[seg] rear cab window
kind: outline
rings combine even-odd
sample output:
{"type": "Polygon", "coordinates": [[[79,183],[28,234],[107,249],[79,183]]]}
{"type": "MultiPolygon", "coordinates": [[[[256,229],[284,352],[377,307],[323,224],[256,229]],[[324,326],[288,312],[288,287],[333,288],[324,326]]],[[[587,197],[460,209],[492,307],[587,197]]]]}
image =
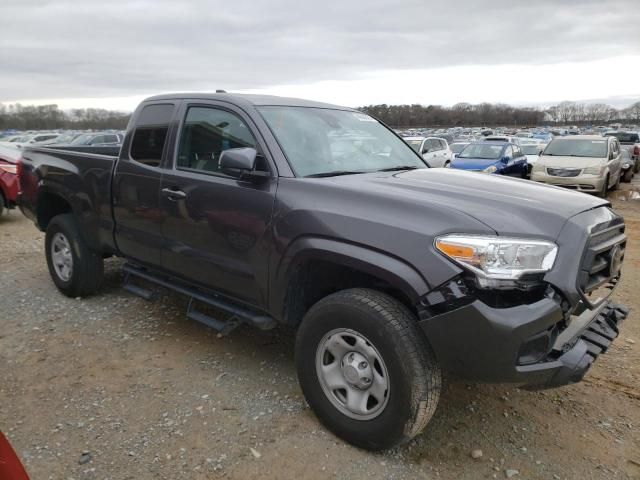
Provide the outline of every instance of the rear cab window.
{"type": "Polygon", "coordinates": [[[169,127],[172,118],[175,110],[175,104],[162,103],[164,104],[153,104],[145,106],[140,113],[137,119],[135,129],[131,143],[129,153],[130,159],[148,166],[159,167],[165,151],[169,127]]]}

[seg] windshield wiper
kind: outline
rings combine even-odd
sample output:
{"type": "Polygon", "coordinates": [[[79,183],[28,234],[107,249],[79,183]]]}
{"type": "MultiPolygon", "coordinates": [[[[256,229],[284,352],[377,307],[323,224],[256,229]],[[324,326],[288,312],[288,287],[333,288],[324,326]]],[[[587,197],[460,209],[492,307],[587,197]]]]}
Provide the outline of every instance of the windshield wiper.
{"type": "Polygon", "coordinates": [[[369,173],[364,171],[357,171],[337,170],[339,171],[334,171],[318,173],[314,174],[307,175],[303,178],[319,178],[337,176],[349,175],[358,174],[369,173]]]}
{"type": "Polygon", "coordinates": [[[421,168],[417,166],[410,166],[404,165],[406,166],[399,166],[386,168],[378,170],[376,171],[379,172],[390,172],[394,171],[413,170],[421,168]]]}

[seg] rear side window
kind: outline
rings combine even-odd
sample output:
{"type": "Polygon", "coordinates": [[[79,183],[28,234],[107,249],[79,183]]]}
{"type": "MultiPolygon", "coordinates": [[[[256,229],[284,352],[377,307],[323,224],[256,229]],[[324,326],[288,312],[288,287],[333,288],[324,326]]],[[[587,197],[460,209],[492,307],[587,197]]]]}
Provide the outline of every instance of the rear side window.
{"type": "Polygon", "coordinates": [[[164,150],[169,126],[175,107],[173,104],[155,104],[144,107],[138,118],[130,149],[130,155],[131,159],[143,164],[156,167],[160,165],[164,150]]]}

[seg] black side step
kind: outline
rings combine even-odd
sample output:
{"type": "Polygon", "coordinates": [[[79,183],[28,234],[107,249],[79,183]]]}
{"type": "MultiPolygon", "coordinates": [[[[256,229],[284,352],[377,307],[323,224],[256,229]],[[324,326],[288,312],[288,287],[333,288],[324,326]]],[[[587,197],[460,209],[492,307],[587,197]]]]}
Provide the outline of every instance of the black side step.
{"type": "Polygon", "coordinates": [[[153,291],[131,284],[129,279],[133,276],[170,289],[190,297],[187,313],[188,318],[204,324],[225,335],[243,323],[252,325],[262,330],[268,330],[276,326],[275,320],[268,316],[251,310],[245,307],[236,304],[219,295],[207,294],[184,285],[173,282],[169,279],[158,276],[129,264],[124,264],[123,269],[125,276],[125,290],[149,300],[154,296],[153,291]],[[203,303],[231,314],[227,320],[219,320],[195,309],[195,301],[203,303]]]}

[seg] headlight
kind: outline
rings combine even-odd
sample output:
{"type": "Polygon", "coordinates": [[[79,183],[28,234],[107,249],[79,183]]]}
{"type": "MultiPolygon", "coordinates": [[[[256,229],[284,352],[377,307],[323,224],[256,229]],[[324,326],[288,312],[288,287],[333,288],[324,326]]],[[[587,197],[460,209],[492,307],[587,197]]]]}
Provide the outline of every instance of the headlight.
{"type": "Polygon", "coordinates": [[[481,286],[496,286],[491,280],[503,280],[512,281],[520,278],[527,274],[543,273],[548,271],[553,267],[558,249],[555,243],[547,241],[500,237],[451,234],[435,238],[435,245],[436,249],[463,267],[475,273],[481,286]]]}
{"type": "Polygon", "coordinates": [[[494,165],[492,165],[481,171],[484,173],[493,173],[497,171],[497,167],[494,165]]]}
{"type": "Polygon", "coordinates": [[[600,176],[603,173],[604,167],[588,167],[583,170],[583,174],[596,175],[600,176]]]}

